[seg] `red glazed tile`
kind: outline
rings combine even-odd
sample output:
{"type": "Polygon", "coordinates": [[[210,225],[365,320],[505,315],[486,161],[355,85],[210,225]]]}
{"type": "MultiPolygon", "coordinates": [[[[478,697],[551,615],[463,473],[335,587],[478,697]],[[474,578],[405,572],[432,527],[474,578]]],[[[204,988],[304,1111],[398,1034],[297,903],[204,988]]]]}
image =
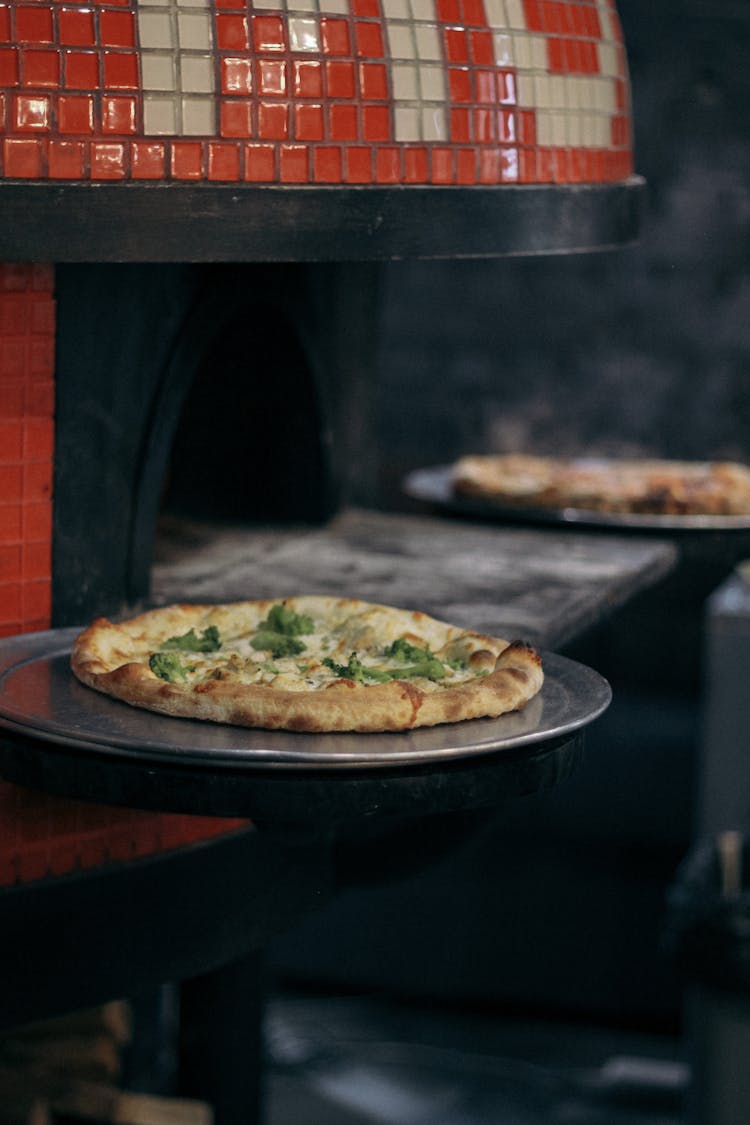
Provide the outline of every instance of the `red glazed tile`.
{"type": "Polygon", "coordinates": [[[498,140],[502,142],[513,142],[517,140],[516,115],[513,110],[499,110],[497,117],[498,140]]]}
{"type": "Polygon", "coordinates": [[[427,149],[420,147],[407,147],[404,152],[404,178],[406,183],[428,183],[428,164],[427,149]]]}
{"type": "Polygon", "coordinates": [[[531,147],[536,144],[536,115],[534,110],[519,110],[517,117],[519,139],[522,144],[531,147]]]}
{"type": "Polygon", "coordinates": [[[175,141],[171,147],[171,174],[178,179],[200,179],[203,175],[203,153],[202,146],[197,142],[175,141]]]}
{"type": "Polygon", "coordinates": [[[281,182],[290,183],[308,183],[310,178],[310,167],[309,148],[305,145],[281,144],[279,154],[279,177],[281,182]]]}
{"type": "Polygon", "coordinates": [[[505,105],[513,105],[517,104],[517,98],[515,74],[511,71],[501,70],[497,72],[498,94],[498,103],[505,105]]]}
{"type": "Polygon", "coordinates": [[[5,504],[0,504],[0,537],[4,543],[20,543],[22,538],[22,530],[23,526],[22,515],[22,507],[19,505],[5,504]]]}
{"type": "MultiPolygon", "coordinates": [[[[29,322],[30,303],[26,294],[6,296],[0,303],[0,335],[16,334],[24,334],[29,322]]],[[[0,370],[1,379],[4,371],[0,370]]]]}
{"type": "Polygon", "coordinates": [[[50,502],[41,502],[25,505],[23,511],[23,523],[24,539],[28,541],[49,541],[52,527],[52,507],[50,502]]]}
{"type": "MultiPolygon", "coordinates": [[[[320,60],[307,60],[293,59],[292,64],[292,89],[294,97],[305,97],[318,98],[323,96],[323,85],[322,64],[320,60]]],[[[329,65],[347,65],[330,63],[329,65]]]]}
{"type": "Polygon", "coordinates": [[[24,543],[21,548],[22,556],[22,574],[25,579],[50,578],[51,574],[51,544],[47,541],[37,543],[24,543]]]}
{"type": "Polygon", "coordinates": [[[519,179],[519,166],[518,151],[515,146],[509,146],[500,149],[500,179],[502,183],[516,183],[519,179]]]}
{"type": "Polygon", "coordinates": [[[134,141],[130,149],[131,166],[131,176],[135,179],[155,180],[164,178],[166,173],[166,156],[164,143],[159,142],[134,141]]]}
{"type": "Polygon", "coordinates": [[[378,0],[352,0],[352,12],[357,17],[362,17],[381,18],[382,14],[378,0]]]}
{"type": "Polygon", "coordinates": [[[238,181],[240,177],[240,166],[239,149],[237,145],[211,141],[208,145],[208,176],[209,180],[232,182],[238,181]]]}
{"type": "Polygon", "coordinates": [[[94,128],[94,110],[92,97],[83,95],[61,95],[58,100],[58,126],[61,133],[71,134],[92,133],[94,128]]]}
{"type": "Polygon", "coordinates": [[[453,150],[449,148],[433,148],[431,152],[431,182],[437,184],[449,184],[454,182],[455,176],[453,150]]]}
{"type": "Polygon", "coordinates": [[[11,87],[18,84],[19,78],[18,51],[14,49],[1,48],[0,51],[0,85],[6,87],[11,87]]]}
{"type": "Polygon", "coordinates": [[[35,381],[27,388],[25,408],[27,414],[35,416],[50,416],[54,406],[54,387],[51,381],[35,381]]]}
{"type": "Polygon", "coordinates": [[[5,43],[11,42],[11,31],[10,8],[5,4],[0,6],[0,42],[5,43]]]}
{"type": "Polygon", "coordinates": [[[94,15],[92,8],[61,8],[57,15],[60,44],[67,46],[94,46],[96,42],[94,15]]]}
{"type": "Polygon", "coordinates": [[[23,422],[19,419],[0,418],[0,464],[9,463],[20,461],[23,455],[23,422]]]}
{"type": "Polygon", "coordinates": [[[372,183],[372,149],[368,146],[347,146],[345,150],[345,165],[344,178],[346,183],[372,183]]]}
{"type": "Polygon", "coordinates": [[[215,23],[218,47],[222,50],[236,51],[248,49],[250,44],[248,21],[246,16],[217,14],[215,23]]]}
{"type": "Polygon", "coordinates": [[[361,95],[364,100],[387,100],[389,96],[388,87],[388,72],[384,63],[360,62],[359,67],[359,78],[361,95]]]}
{"type": "Polygon", "coordinates": [[[277,59],[258,59],[257,64],[257,87],[259,95],[285,96],[287,92],[287,67],[285,61],[277,59]]]}
{"type": "Polygon", "coordinates": [[[44,620],[50,616],[51,606],[51,592],[49,579],[42,581],[22,583],[22,604],[24,620],[44,620]]]}
{"type": "Polygon", "coordinates": [[[391,137],[390,110],[388,106],[372,105],[365,105],[362,109],[362,121],[363,139],[370,142],[388,141],[391,137]]]}
{"type": "Polygon", "coordinates": [[[13,128],[19,132],[35,132],[48,131],[51,125],[51,111],[50,100],[48,96],[18,94],[13,97],[13,128]]]}
{"type": "Polygon", "coordinates": [[[258,107],[258,124],[257,134],[260,140],[286,140],[289,136],[289,107],[287,103],[261,102],[258,107]]]}
{"type": "Polygon", "coordinates": [[[49,142],[49,150],[47,154],[49,165],[49,175],[55,180],[79,180],[83,178],[84,171],[83,156],[83,144],[79,141],[53,141],[49,142]]]}
{"type": "Polygon", "coordinates": [[[484,70],[478,70],[474,72],[475,93],[476,101],[482,104],[495,104],[497,100],[497,88],[495,75],[494,71],[484,70]]]}
{"type": "Polygon", "coordinates": [[[351,45],[348,21],[341,19],[322,17],[320,21],[321,42],[324,55],[344,56],[351,54],[351,45]]]}
{"type": "Polygon", "coordinates": [[[467,34],[462,28],[449,28],[444,31],[445,52],[448,62],[462,64],[468,63],[469,59],[469,54],[467,34]]]}
{"type": "Polygon", "coordinates": [[[557,147],[553,149],[554,161],[554,171],[553,173],[555,182],[560,183],[568,183],[570,178],[568,166],[568,154],[566,149],[562,147],[557,147]]]}
{"type": "Polygon", "coordinates": [[[328,183],[341,183],[343,175],[342,150],[339,146],[325,146],[321,145],[315,147],[313,151],[313,178],[315,182],[328,183]]]}
{"type": "Polygon", "coordinates": [[[450,139],[455,143],[468,143],[472,139],[470,111],[466,108],[460,107],[453,107],[450,111],[450,139]]]}
{"type": "Polygon", "coordinates": [[[469,45],[471,58],[474,63],[481,66],[493,66],[495,62],[492,34],[486,30],[474,30],[469,33],[469,45]]]}
{"type": "Polygon", "coordinates": [[[245,153],[245,179],[258,183],[267,183],[275,179],[275,145],[269,144],[251,144],[246,146],[245,153]]]}
{"type": "MultiPolygon", "coordinates": [[[[0,583],[8,582],[12,580],[19,580],[22,576],[22,547],[20,544],[12,545],[6,545],[0,544],[0,583]]],[[[0,500],[4,499],[0,494],[0,500]]]]}
{"type": "Polygon", "coordinates": [[[358,129],[357,106],[344,103],[334,103],[327,106],[328,118],[328,130],[330,138],[335,141],[349,141],[358,139],[358,129]]]}
{"type": "Polygon", "coordinates": [[[35,291],[45,291],[52,295],[54,288],[54,266],[48,263],[33,263],[30,268],[30,275],[29,288],[35,291]]]}
{"type": "Polygon", "coordinates": [[[246,146],[246,168],[245,177],[248,181],[257,182],[273,182],[276,178],[276,149],[274,145],[254,144],[246,146]]]}
{"type": "Polygon", "coordinates": [[[106,89],[137,89],[139,84],[138,57],[135,53],[114,52],[106,51],[103,55],[103,84],[106,89]]]}
{"type": "Polygon", "coordinates": [[[52,492],[52,467],[51,462],[32,462],[23,466],[23,497],[25,502],[33,502],[50,499],[52,492]]]}
{"type": "Polygon", "coordinates": [[[473,133],[476,142],[484,144],[490,143],[496,140],[495,119],[496,111],[489,108],[475,108],[472,113],[473,121],[473,133]]]}
{"type": "Polygon", "coordinates": [[[353,62],[329,59],[325,61],[326,90],[328,98],[353,98],[356,92],[355,81],[355,67],[353,62]]]}
{"type": "Polygon", "coordinates": [[[20,52],[21,58],[21,84],[27,86],[55,88],[59,86],[60,74],[60,62],[58,52],[53,50],[44,50],[24,49],[20,52]]]}
{"type": "Polygon", "coordinates": [[[382,31],[379,23],[362,21],[358,20],[355,24],[355,31],[356,53],[359,58],[382,58],[384,54],[382,31]]]}
{"type": "Polygon", "coordinates": [[[221,88],[223,93],[237,95],[248,95],[252,93],[253,87],[252,62],[249,58],[223,57],[221,61],[221,88]]]}
{"type": "Polygon", "coordinates": [[[461,0],[462,21],[468,27],[485,27],[487,22],[484,7],[482,0],[461,0]]]}
{"type": "Polygon", "coordinates": [[[451,101],[458,103],[467,103],[473,100],[472,94],[471,79],[468,69],[455,67],[448,70],[448,84],[451,101]]]}
{"type": "Polygon", "coordinates": [[[0,621],[13,621],[20,620],[22,616],[21,608],[22,602],[22,585],[19,581],[14,583],[0,583],[0,621]]]}
{"type": "Polygon", "coordinates": [[[249,137],[253,134],[252,123],[252,108],[250,100],[235,100],[222,102],[220,106],[220,132],[223,137],[249,137]]]}
{"type": "Polygon", "coordinates": [[[560,33],[563,29],[559,9],[560,5],[554,0],[540,0],[542,15],[543,29],[549,33],[560,33]]]}
{"type": "Polygon", "coordinates": [[[29,366],[32,376],[36,379],[51,379],[54,372],[54,338],[51,337],[47,339],[36,337],[29,342],[29,366]]]}
{"type": "Polygon", "coordinates": [[[18,337],[11,337],[0,340],[0,365],[3,375],[0,385],[0,411],[9,416],[15,416],[24,413],[26,374],[26,352],[25,341],[18,337]]]}
{"type": "Polygon", "coordinates": [[[16,38],[19,42],[38,44],[54,42],[54,34],[52,8],[40,3],[33,5],[21,5],[16,8],[15,17],[16,38]]]}
{"type": "Polygon", "coordinates": [[[553,36],[546,37],[547,59],[547,65],[549,70],[554,73],[560,73],[564,72],[566,68],[565,63],[563,41],[561,38],[553,36]]]}
{"type": "Polygon", "coordinates": [[[3,161],[4,175],[10,178],[39,178],[41,174],[41,148],[38,140],[30,139],[15,139],[5,138],[3,142],[3,161]]]}
{"type": "Polygon", "coordinates": [[[375,178],[377,183],[399,183],[402,178],[402,150],[397,147],[384,146],[376,149],[375,156],[375,178]]]}
{"type": "Polygon", "coordinates": [[[322,140],[324,136],[324,125],[323,108],[321,104],[309,103],[294,105],[294,134],[296,139],[300,141],[309,141],[322,140]]]}
{"type": "Polygon", "coordinates": [[[101,108],[101,115],[102,131],[107,134],[132,134],[136,132],[137,122],[137,108],[136,99],[132,97],[112,95],[102,97],[101,108]]]}
{"type": "Polygon", "coordinates": [[[25,460],[39,459],[52,457],[54,448],[54,424],[52,420],[38,419],[25,419],[23,425],[23,455],[25,460]]]}
{"type": "Polygon", "coordinates": [[[32,332],[38,335],[42,334],[51,335],[54,331],[55,326],[54,315],[54,303],[49,297],[37,296],[30,301],[31,314],[30,319],[32,332]]]}
{"type": "Polygon", "coordinates": [[[21,500],[23,491],[23,470],[21,464],[13,465],[0,465],[0,503],[17,502],[21,500]]]}
{"type": "Polygon", "coordinates": [[[438,19],[442,22],[449,24],[457,24],[461,22],[461,10],[459,0],[437,0],[437,9],[438,19]]]}
{"type": "Polygon", "coordinates": [[[135,32],[134,13],[130,11],[121,11],[101,10],[99,18],[100,37],[101,45],[107,47],[135,47],[135,32]]]}
{"type": "Polygon", "coordinates": [[[523,4],[526,26],[529,31],[539,32],[544,30],[544,25],[542,15],[540,0],[523,0],[523,4]]]}
{"type": "Polygon", "coordinates": [[[563,40],[563,69],[568,73],[575,74],[581,72],[581,65],[579,49],[579,43],[577,39],[569,37],[563,40]]]}
{"type": "Polygon", "coordinates": [[[98,53],[70,51],[64,53],[64,84],[68,89],[89,90],[97,89],[100,85],[100,63],[98,53]]]}
{"type": "Polygon", "coordinates": [[[284,24],[281,18],[277,16],[261,16],[257,15],[252,17],[252,32],[254,48],[259,52],[277,52],[282,51],[287,47],[284,31],[284,24]]]}
{"type": "Polygon", "coordinates": [[[125,157],[126,153],[125,146],[121,143],[107,143],[98,141],[91,144],[90,153],[91,175],[92,179],[113,180],[123,179],[125,175],[125,157]]]}

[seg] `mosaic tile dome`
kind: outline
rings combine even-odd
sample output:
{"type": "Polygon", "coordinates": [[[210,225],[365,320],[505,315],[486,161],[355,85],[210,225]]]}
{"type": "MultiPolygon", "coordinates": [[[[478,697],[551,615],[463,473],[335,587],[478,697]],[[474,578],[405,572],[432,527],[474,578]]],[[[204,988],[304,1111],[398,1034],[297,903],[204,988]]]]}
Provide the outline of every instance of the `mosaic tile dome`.
{"type": "Polygon", "coordinates": [[[196,181],[334,185],[608,183],[625,180],[632,172],[627,63],[614,0],[80,0],[6,0],[0,4],[0,99],[3,121],[0,176],[7,180],[88,181],[196,181]]]}

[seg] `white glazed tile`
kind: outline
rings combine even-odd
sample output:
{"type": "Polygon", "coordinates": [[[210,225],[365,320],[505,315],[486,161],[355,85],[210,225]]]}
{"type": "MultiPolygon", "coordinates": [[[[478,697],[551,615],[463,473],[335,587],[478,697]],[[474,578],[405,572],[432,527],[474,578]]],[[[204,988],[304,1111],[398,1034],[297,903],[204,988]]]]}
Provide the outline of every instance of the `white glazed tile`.
{"type": "Polygon", "coordinates": [[[517,105],[531,108],[536,106],[535,97],[535,85],[533,75],[521,72],[517,74],[516,78],[517,84],[517,105]]]}
{"type": "Polygon", "coordinates": [[[505,0],[484,0],[484,5],[488,26],[493,29],[506,29],[509,25],[505,5],[505,0]]]}
{"type": "Polygon", "coordinates": [[[391,77],[393,96],[395,100],[417,100],[420,94],[416,67],[411,65],[395,63],[391,69],[391,77]]]}
{"type": "Polygon", "coordinates": [[[527,29],[527,27],[522,0],[505,0],[505,4],[508,22],[508,26],[514,29],[527,29]]]}
{"type": "Polygon", "coordinates": [[[515,65],[521,68],[523,64],[517,60],[514,51],[514,43],[513,39],[508,33],[496,32],[493,35],[493,45],[494,57],[496,65],[505,67],[515,65]]]}
{"type": "Polygon", "coordinates": [[[426,65],[419,68],[418,78],[422,101],[446,102],[446,88],[445,73],[442,67],[426,65]]]}
{"type": "Polygon", "coordinates": [[[435,22],[437,17],[435,0],[410,0],[410,10],[412,18],[418,22],[435,22]]]}
{"type": "Polygon", "coordinates": [[[176,30],[169,12],[159,11],[147,11],[138,13],[138,30],[141,49],[171,47],[176,46],[176,30]]]}
{"type": "Polygon", "coordinates": [[[395,140],[400,143],[405,143],[421,140],[420,115],[417,108],[410,106],[403,106],[395,105],[394,110],[394,132],[395,140]]]}
{"type": "Polygon", "coordinates": [[[182,101],[182,132],[186,135],[212,135],[216,132],[215,121],[214,102],[212,98],[184,97],[182,101]]]}
{"type": "Polygon", "coordinates": [[[181,80],[181,87],[184,92],[191,93],[211,93],[214,89],[214,72],[212,56],[190,55],[183,55],[180,62],[181,80]]]}
{"type": "Polygon", "coordinates": [[[536,115],[536,139],[539,146],[546,147],[552,145],[552,129],[551,116],[547,110],[539,110],[536,115]]]}
{"type": "Polygon", "coordinates": [[[381,0],[383,12],[386,19],[399,19],[406,20],[411,18],[411,13],[408,0],[381,0]]]}
{"type": "Polygon", "coordinates": [[[177,108],[176,99],[155,95],[145,94],[143,101],[144,134],[149,135],[175,135],[177,128],[177,108]]]}
{"type": "Polygon", "coordinates": [[[412,24],[386,22],[389,51],[392,59],[416,59],[416,46],[414,40],[412,24]]]}
{"type": "Polygon", "coordinates": [[[436,106],[432,107],[423,107],[422,112],[422,136],[425,141],[433,142],[440,141],[446,141],[448,136],[447,130],[445,110],[442,106],[436,106]]]}
{"type": "Polygon", "coordinates": [[[211,48],[213,40],[212,31],[212,21],[208,13],[196,12],[181,12],[178,15],[179,44],[182,49],[207,50],[211,48]]]}
{"type": "Polygon", "coordinates": [[[292,51],[305,52],[305,51],[320,52],[320,38],[318,21],[311,18],[292,16],[288,21],[289,46],[292,51]]]}
{"type": "Polygon", "coordinates": [[[415,33],[417,55],[420,59],[431,60],[440,60],[443,56],[441,37],[435,25],[417,24],[414,29],[415,33]]]}
{"type": "Polygon", "coordinates": [[[549,59],[548,54],[547,41],[543,36],[535,35],[530,35],[531,64],[533,68],[546,72],[549,68],[549,59]]]}
{"type": "Polygon", "coordinates": [[[141,55],[141,69],[143,89],[147,91],[170,91],[176,89],[176,81],[174,55],[170,53],[151,51],[143,51],[141,55]]]}

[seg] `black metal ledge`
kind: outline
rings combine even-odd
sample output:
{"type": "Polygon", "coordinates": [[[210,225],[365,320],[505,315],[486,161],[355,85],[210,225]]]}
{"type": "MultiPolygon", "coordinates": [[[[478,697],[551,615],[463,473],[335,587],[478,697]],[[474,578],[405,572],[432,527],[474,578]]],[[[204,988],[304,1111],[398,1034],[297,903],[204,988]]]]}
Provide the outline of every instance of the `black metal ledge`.
{"type": "Polygon", "coordinates": [[[0,184],[0,260],[62,262],[210,262],[365,261],[431,258],[478,258],[573,253],[614,248],[628,244],[637,238],[645,181],[639,176],[614,184],[449,187],[305,186],[162,183],[49,183],[9,181],[0,184]]]}

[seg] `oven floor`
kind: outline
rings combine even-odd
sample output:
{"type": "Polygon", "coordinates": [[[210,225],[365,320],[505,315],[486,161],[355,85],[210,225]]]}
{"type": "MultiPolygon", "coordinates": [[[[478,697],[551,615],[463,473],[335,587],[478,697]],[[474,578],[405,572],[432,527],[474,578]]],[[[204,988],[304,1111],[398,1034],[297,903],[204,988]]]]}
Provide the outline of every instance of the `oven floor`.
{"type": "Polygon", "coordinates": [[[548,1021],[533,1023],[499,1016],[370,998],[286,992],[272,996],[267,1009],[266,1125],[581,1125],[679,1125],[683,1120],[682,1106],[687,1072],[677,1038],[548,1021]]]}

